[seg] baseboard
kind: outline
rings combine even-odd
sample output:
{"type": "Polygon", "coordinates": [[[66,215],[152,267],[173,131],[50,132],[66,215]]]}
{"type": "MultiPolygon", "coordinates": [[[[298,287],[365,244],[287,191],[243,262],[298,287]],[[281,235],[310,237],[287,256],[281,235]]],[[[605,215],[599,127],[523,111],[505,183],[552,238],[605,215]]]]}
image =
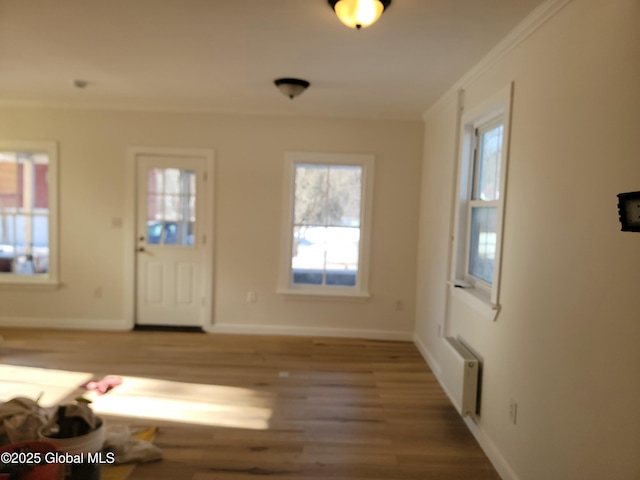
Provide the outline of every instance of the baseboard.
{"type": "Polygon", "coordinates": [[[89,330],[116,331],[124,331],[131,330],[133,326],[128,322],[123,319],[89,319],[67,318],[44,318],[22,317],[0,317],[0,328],[4,327],[9,328],[27,328],[50,329],[89,330]]]}
{"type": "Polygon", "coordinates": [[[494,443],[475,422],[474,420],[468,417],[464,417],[464,420],[467,426],[478,442],[500,476],[502,480],[519,480],[519,478],[502,455],[497,447],[494,443]]]}
{"type": "Polygon", "coordinates": [[[206,332],[213,333],[240,334],[277,335],[304,336],[323,337],[356,338],[379,340],[408,341],[412,341],[414,335],[410,332],[400,332],[380,330],[326,328],[273,325],[239,324],[215,324],[204,328],[206,332]]]}
{"type": "MultiPolygon", "coordinates": [[[[472,418],[468,417],[462,417],[465,423],[478,442],[480,446],[489,459],[500,476],[502,480],[519,480],[519,478],[504,458],[496,445],[484,432],[472,418]]],[[[413,338],[414,343],[433,372],[438,382],[450,399],[451,395],[441,377],[441,370],[440,366],[434,357],[418,336],[414,333],[413,338]]]]}
{"type": "Polygon", "coordinates": [[[428,349],[417,335],[414,332],[413,339],[414,343],[434,374],[435,374],[438,379],[439,383],[442,385],[440,378],[441,367],[435,359],[435,357],[430,353],[428,349]]]}

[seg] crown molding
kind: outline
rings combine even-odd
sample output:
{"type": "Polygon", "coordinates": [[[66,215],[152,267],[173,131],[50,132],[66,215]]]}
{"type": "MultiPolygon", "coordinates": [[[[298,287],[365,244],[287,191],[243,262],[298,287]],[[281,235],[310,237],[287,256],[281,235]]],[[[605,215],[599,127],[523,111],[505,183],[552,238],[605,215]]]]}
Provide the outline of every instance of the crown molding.
{"type": "Polygon", "coordinates": [[[464,89],[468,85],[511,52],[515,48],[522,43],[553,17],[568,4],[573,0],[547,0],[539,6],[533,11],[521,22],[483,58],[454,84],[427,110],[422,114],[423,120],[427,120],[434,112],[439,110],[450,100],[455,97],[460,89],[464,89]]]}

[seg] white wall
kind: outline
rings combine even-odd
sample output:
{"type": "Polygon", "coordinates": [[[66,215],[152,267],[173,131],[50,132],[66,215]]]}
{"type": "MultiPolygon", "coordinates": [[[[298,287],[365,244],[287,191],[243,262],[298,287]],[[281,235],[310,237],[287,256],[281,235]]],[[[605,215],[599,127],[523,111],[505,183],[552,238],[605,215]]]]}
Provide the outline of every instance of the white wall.
{"type": "Polygon", "coordinates": [[[640,157],[638,146],[640,124],[640,3],[636,0],[574,0],[503,58],[461,85],[466,90],[466,108],[471,108],[515,80],[505,231],[501,302],[503,309],[495,322],[489,321],[464,304],[450,301],[447,321],[446,278],[455,171],[454,159],[456,98],[451,93],[426,117],[419,239],[416,336],[436,369],[444,353],[439,326],[464,339],[484,360],[481,416],[473,429],[505,479],[538,480],[640,479],[640,347],[640,311],[636,302],[640,291],[640,233],[620,233],[616,193],[640,190],[640,157]],[[511,398],[519,403],[517,425],[508,422],[511,398]]]}
{"type": "Polygon", "coordinates": [[[421,122],[406,122],[280,117],[1,107],[0,112],[0,136],[5,139],[58,141],[60,150],[60,270],[63,287],[57,290],[0,288],[0,325],[63,326],[126,328],[125,277],[132,269],[126,264],[124,230],[112,227],[112,219],[125,217],[126,148],[131,146],[212,148],[216,151],[215,274],[215,323],[228,329],[285,326],[287,331],[300,327],[315,329],[353,329],[372,336],[387,334],[410,338],[414,319],[418,205],[422,133],[421,122]],[[307,151],[375,154],[376,165],[370,287],[370,301],[290,300],[276,294],[280,242],[285,151],[307,151]],[[246,292],[257,291],[257,304],[246,304],[246,292]],[[395,310],[398,299],[405,305],[402,311],[395,310]],[[96,298],[95,289],[102,288],[102,298],[96,298]]]}

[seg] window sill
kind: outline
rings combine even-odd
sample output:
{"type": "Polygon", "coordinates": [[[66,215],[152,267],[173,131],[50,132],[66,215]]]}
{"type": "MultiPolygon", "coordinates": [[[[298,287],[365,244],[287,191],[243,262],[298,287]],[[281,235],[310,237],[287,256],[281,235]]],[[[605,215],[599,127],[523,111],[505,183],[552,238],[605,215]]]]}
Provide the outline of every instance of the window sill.
{"type": "Polygon", "coordinates": [[[358,301],[367,301],[370,297],[369,292],[351,292],[340,289],[305,289],[288,288],[279,288],[276,293],[294,298],[308,299],[331,300],[358,301]]]}
{"type": "Polygon", "coordinates": [[[475,287],[456,287],[453,282],[448,282],[452,297],[463,302],[472,308],[484,317],[490,319],[491,321],[495,321],[500,310],[500,305],[495,305],[491,303],[490,293],[475,287]]]}
{"type": "Polygon", "coordinates": [[[30,276],[12,276],[10,277],[0,277],[0,289],[32,289],[55,290],[61,287],[63,285],[58,281],[46,278],[41,278],[30,276]]]}

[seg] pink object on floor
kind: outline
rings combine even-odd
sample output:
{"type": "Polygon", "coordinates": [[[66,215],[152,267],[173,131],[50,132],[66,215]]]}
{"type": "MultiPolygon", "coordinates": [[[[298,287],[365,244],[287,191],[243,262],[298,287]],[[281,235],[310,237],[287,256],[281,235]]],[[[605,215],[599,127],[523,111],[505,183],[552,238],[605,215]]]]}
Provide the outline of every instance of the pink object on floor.
{"type": "Polygon", "coordinates": [[[104,394],[122,383],[122,378],[118,376],[113,375],[109,375],[97,381],[91,381],[81,386],[87,389],[95,391],[100,395],[104,394]]]}

